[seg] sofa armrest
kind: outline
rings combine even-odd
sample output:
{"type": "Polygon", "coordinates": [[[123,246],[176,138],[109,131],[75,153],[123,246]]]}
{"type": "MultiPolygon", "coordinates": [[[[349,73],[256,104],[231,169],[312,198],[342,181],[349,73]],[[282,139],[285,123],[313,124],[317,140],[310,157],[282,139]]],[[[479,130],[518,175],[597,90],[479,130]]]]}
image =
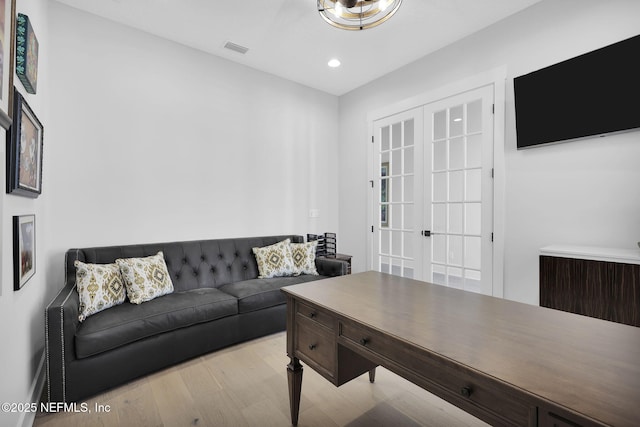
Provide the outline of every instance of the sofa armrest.
{"type": "Polygon", "coordinates": [[[75,335],[79,324],[78,316],[79,304],[79,297],[75,287],[75,283],[71,282],[65,285],[46,308],[45,313],[45,353],[46,351],[48,397],[50,402],[65,402],[66,379],[65,372],[69,363],[76,359],[74,344],[75,335]]]}
{"type": "Polygon", "coordinates": [[[316,268],[319,274],[323,276],[333,277],[334,276],[339,276],[348,274],[348,269],[349,265],[347,261],[322,257],[318,257],[316,260],[316,268]]]}

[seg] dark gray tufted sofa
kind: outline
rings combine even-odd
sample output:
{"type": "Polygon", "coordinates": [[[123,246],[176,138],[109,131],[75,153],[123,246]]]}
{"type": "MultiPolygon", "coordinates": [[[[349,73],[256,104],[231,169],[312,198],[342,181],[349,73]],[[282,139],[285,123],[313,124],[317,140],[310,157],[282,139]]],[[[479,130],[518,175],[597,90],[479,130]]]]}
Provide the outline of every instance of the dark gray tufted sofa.
{"type": "Polygon", "coordinates": [[[279,290],[284,286],[346,274],[348,265],[343,261],[320,258],[315,261],[320,276],[305,275],[258,280],[258,270],[252,248],[270,245],[289,238],[294,242],[304,242],[301,235],[194,241],[76,249],[68,250],[65,259],[65,285],[45,310],[45,324],[48,398],[52,402],[74,402],[144,375],[208,352],[285,329],[286,306],[284,296],[279,290]],[[174,293],[137,305],[127,302],[90,316],[82,324],[78,320],[79,299],[75,286],[75,260],[90,263],[111,263],[118,258],[152,256],[162,250],[174,285],[174,293]]]}

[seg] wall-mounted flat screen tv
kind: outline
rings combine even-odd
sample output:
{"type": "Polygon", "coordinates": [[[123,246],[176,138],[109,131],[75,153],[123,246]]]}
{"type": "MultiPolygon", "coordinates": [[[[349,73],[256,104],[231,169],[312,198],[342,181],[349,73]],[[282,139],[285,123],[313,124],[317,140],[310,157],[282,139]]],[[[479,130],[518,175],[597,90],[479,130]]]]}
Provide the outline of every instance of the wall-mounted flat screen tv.
{"type": "Polygon", "coordinates": [[[640,128],[640,35],[631,38],[516,78],[514,84],[517,142],[517,147],[521,148],[578,138],[603,135],[640,128]]]}

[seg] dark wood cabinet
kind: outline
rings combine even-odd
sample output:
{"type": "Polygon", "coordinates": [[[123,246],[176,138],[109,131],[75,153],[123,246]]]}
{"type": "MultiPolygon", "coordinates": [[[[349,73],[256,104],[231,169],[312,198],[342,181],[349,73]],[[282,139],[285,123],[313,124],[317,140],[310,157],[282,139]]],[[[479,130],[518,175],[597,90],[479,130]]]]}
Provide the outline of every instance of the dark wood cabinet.
{"type": "MultiPolygon", "coordinates": [[[[603,260],[593,259],[584,259],[585,255],[578,252],[575,259],[568,254],[560,253],[556,254],[552,251],[542,249],[540,259],[540,306],[551,308],[634,326],[640,326],[640,264],[628,263],[636,260],[632,257],[619,259],[626,262],[615,262],[604,253],[603,260]]],[[[595,258],[594,250],[590,252],[589,258],[595,258]]]]}

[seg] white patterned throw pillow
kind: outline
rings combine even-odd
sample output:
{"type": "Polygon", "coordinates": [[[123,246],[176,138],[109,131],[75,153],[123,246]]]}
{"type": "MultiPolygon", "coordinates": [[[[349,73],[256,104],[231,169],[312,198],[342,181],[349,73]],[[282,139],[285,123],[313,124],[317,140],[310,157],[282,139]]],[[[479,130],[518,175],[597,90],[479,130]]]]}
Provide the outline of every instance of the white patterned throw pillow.
{"type": "Polygon", "coordinates": [[[138,304],[151,300],[157,297],[171,293],[175,290],[167,269],[162,250],[155,255],[142,258],[136,258],[116,259],[116,262],[120,269],[126,287],[127,295],[131,303],[138,304]]]}
{"type": "Polygon", "coordinates": [[[74,264],[76,268],[76,285],[79,296],[79,321],[81,322],[90,316],[106,309],[123,303],[126,297],[124,285],[118,265],[114,264],[89,264],[76,260],[74,264]]]}
{"type": "Polygon", "coordinates": [[[294,267],[290,249],[290,238],[275,244],[264,247],[256,247],[252,248],[254,254],[257,262],[259,273],[259,278],[268,278],[284,276],[290,276],[294,274],[294,267]]]}
{"type": "Polygon", "coordinates": [[[303,274],[312,275],[318,275],[315,262],[316,255],[317,241],[312,241],[305,243],[291,243],[290,246],[291,253],[294,264],[294,274],[297,275],[303,274]]]}

